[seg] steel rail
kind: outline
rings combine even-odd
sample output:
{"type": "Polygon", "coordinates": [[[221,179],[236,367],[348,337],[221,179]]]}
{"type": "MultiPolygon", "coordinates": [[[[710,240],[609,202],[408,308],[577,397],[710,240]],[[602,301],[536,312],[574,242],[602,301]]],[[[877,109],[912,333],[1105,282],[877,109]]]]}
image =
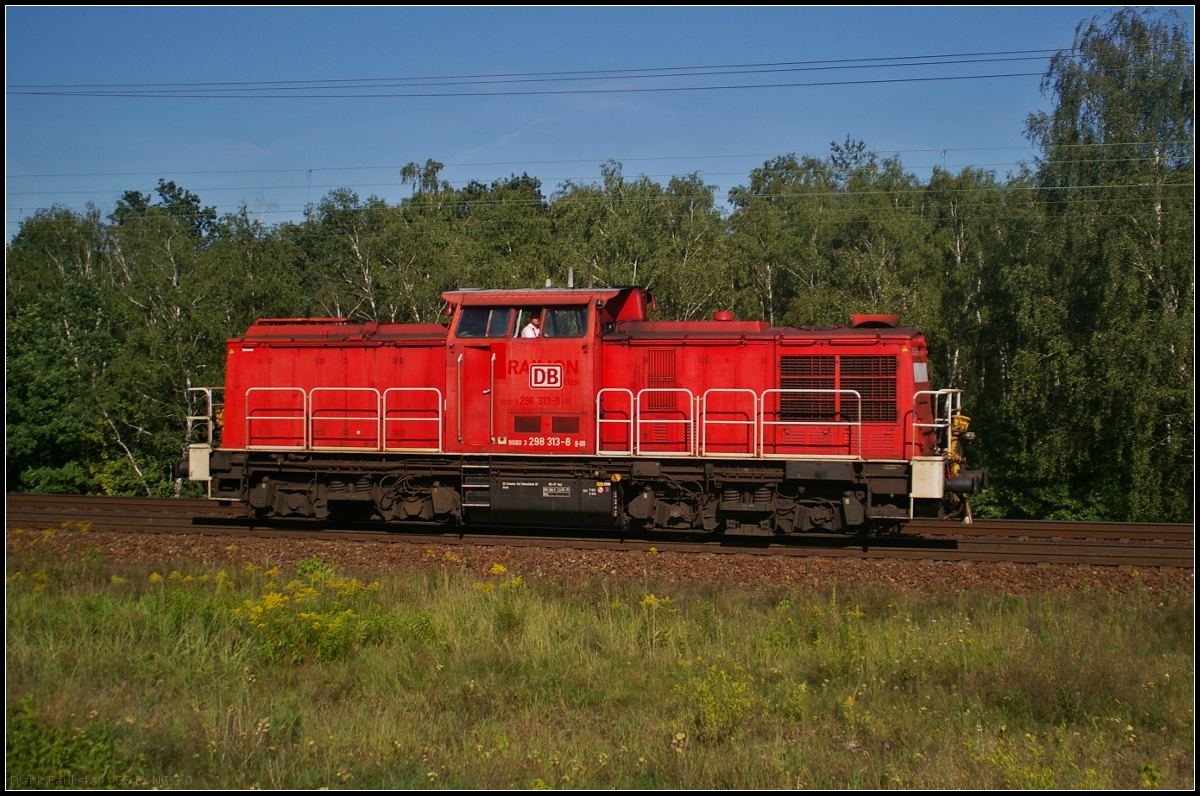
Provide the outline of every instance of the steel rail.
{"type": "Polygon", "coordinates": [[[638,551],[650,550],[733,554],[877,558],[1118,566],[1194,568],[1194,545],[1190,526],[1153,525],[1138,536],[1136,529],[1120,523],[1093,523],[1071,535],[1070,524],[1014,521],[984,521],[1009,524],[992,535],[983,521],[965,527],[931,520],[908,525],[911,531],[930,527],[943,532],[942,538],[907,536],[873,539],[865,546],[855,539],[830,537],[745,537],[698,541],[680,534],[634,539],[615,533],[597,533],[586,538],[555,533],[578,534],[577,530],[545,529],[554,536],[529,536],[529,529],[461,530],[440,533],[364,529],[364,523],[341,531],[321,527],[266,527],[252,523],[241,506],[223,506],[208,500],[130,498],[99,498],[83,496],[9,495],[6,501],[6,527],[40,529],[84,521],[94,530],[282,538],[489,546],[531,546],[638,551]],[[956,538],[946,538],[951,527],[956,538]]]}
{"type": "MultiPolygon", "coordinates": [[[[930,518],[917,518],[906,524],[905,533],[926,536],[958,538],[978,537],[996,538],[1128,540],[1131,544],[1142,540],[1194,544],[1194,526],[1189,524],[1096,522],[1031,520],[976,520],[968,526],[955,521],[941,521],[930,518]]],[[[200,499],[50,495],[18,493],[6,495],[6,507],[9,513],[23,509],[57,509],[66,511],[107,513],[113,511],[136,513],[239,517],[247,514],[244,507],[224,501],[200,499]]]]}

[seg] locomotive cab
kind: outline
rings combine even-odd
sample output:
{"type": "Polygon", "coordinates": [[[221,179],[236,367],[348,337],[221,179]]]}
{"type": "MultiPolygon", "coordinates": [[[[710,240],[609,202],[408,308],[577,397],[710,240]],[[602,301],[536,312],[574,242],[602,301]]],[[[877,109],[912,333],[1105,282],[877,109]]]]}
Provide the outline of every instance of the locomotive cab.
{"type": "Polygon", "coordinates": [[[642,289],[630,288],[618,290],[455,291],[444,294],[451,308],[452,322],[446,349],[446,370],[453,376],[448,386],[449,434],[474,453],[593,452],[595,445],[595,393],[600,361],[599,331],[623,315],[644,316],[646,303],[642,289]]]}

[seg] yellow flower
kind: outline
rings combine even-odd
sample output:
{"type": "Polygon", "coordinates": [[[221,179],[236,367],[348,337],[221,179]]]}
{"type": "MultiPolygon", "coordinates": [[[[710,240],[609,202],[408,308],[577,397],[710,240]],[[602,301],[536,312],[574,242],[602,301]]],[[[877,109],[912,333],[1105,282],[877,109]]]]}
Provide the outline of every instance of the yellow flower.
{"type": "Polygon", "coordinates": [[[493,575],[501,575],[506,574],[507,570],[505,566],[496,562],[490,569],[489,573],[493,575]]]}
{"type": "Polygon", "coordinates": [[[152,583],[160,583],[163,581],[163,577],[159,573],[155,572],[148,577],[152,583]]]}
{"type": "Polygon", "coordinates": [[[263,605],[264,609],[269,610],[275,609],[281,607],[284,603],[290,599],[288,596],[277,592],[272,592],[263,596],[263,605]]]}

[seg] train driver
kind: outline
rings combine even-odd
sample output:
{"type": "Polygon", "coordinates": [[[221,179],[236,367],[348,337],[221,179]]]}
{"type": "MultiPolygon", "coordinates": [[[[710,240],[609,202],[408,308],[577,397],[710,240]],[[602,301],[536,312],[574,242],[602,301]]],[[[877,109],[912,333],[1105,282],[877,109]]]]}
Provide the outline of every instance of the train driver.
{"type": "Polygon", "coordinates": [[[541,335],[541,320],[540,313],[534,313],[528,324],[523,327],[521,334],[521,338],[539,338],[541,335]]]}

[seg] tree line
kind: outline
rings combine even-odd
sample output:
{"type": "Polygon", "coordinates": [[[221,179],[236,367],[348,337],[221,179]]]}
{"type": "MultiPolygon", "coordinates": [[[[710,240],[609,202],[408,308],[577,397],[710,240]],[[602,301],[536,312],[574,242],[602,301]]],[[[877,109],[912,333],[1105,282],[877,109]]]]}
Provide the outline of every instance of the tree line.
{"type": "Polygon", "coordinates": [[[785,155],[768,160],[728,194],[727,210],[698,174],[658,181],[625,175],[620,163],[607,162],[595,183],[565,182],[550,194],[529,174],[457,188],[440,179],[441,163],[410,163],[400,174],[414,194],[397,204],[336,189],[310,208],[303,222],[265,226],[243,211],[220,216],[192,192],[163,179],[152,194],[126,191],[111,214],[51,207],[28,217],[7,247],[7,474],[9,491],[167,495],[188,489],[169,474],[185,443],[186,386],[222,383],[225,341],[261,317],[330,316],[401,322],[438,322],[442,291],[462,287],[517,288],[564,283],[570,270],[583,285],[646,285],[657,293],[660,319],[701,319],[719,309],[782,326],[847,324],[851,312],[891,312],[927,332],[934,385],[964,389],[979,438],[970,452],[975,463],[992,469],[994,485],[978,502],[985,516],[1191,521],[1194,474],[1194,59],[1187,31],[1177,17],[1127,10],[1079,25],[1074,46],[1053,59],[1042,86],[1054,99],[1052,112],[1029,116],[1026,133],[1040,151],[1036,161],[1004,177],[975,167],[918,178],[896,157],[882,157],[848,136],[822,158],[785,155]]]}

